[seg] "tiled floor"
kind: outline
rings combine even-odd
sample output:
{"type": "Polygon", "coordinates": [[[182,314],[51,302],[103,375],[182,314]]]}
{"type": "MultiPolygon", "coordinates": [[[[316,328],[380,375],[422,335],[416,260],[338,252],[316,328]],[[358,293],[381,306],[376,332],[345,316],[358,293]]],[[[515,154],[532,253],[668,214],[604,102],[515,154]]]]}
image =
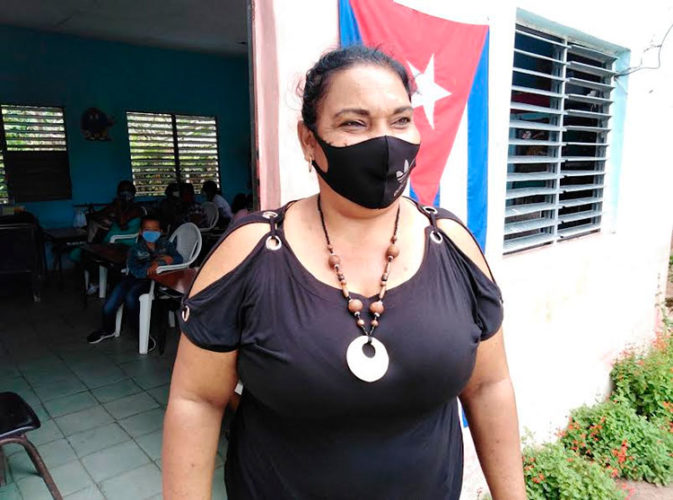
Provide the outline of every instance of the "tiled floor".
{"type": "MultiPolygon", "coordinates": [[[[166,352],[160,356],[157,351],[144,356],[137,353],[137,341],[130,334],[95,345],[86,344],[85,336],[98,325],[101,305],[98,299],[90,299],[88,309],[83,309],[80,298],[72,285],[67,284],[64,292],[47,287],[41,303],[35,304],[27,291],[17,290],[14,296],[0,298],[0,392],[11,391],[18,393],[33,407],[42,423],[41,428],[28,434],[29,439],[37,446],[65,499],[72,500],[133,500],[161,498],[161,453],[162,425],[178,334],[170,331],[166,352]]],[[[52,498],[23,449],[17,445],[6,445],[3,449],[7,458],[8,485],[0,488],[0,500],[39,500],[52,498]]],[[[221,438],[213,482],[213,499],[225,499],[222,456],[226,451],[226,440],[221,438]]]]}

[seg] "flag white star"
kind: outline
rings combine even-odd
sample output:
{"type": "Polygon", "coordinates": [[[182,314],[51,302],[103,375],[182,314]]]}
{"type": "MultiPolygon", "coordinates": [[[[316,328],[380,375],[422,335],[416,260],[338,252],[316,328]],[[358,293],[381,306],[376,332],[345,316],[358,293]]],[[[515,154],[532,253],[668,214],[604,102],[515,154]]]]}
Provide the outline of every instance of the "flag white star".
{"type": "Polygon", "coordinates": [[[436,101],[451,95],[450,92],[436,83],[434,73],[434,53],[429,61],[425,71],[421,72],[410,63],[408,63],[416,82],[417,90],[412,96],[412,107],[422,106],[427,119],[431,127],[434,129],[434,109],[436,101]]]}

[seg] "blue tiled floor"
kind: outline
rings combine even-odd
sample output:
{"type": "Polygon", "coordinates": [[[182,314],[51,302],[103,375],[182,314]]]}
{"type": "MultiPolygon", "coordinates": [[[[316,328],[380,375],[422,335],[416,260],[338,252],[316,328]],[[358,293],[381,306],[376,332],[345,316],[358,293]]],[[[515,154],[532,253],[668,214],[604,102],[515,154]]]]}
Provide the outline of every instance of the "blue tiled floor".
{"type": "MultiPolygon", "coordinates": [[[[16,391],[33,407],[42,423],[41,428],[28,434],[29,439],[37,446],[65,500],[134,500],[161,498],[161,432],[178,332],[170,331],[165,354],[160,356],[156,351],[144,356],[137,353],[137,339],[127,335],[95,345],[86,344],[85,336],[99,325],[101,302],[97,299],[89,299],[89,307],[83,310],[80,295],[73,285],[64,291],[47,288],[41,303],[33,303],[29,293],[0,299],[0,391],[16,391]]],[[[51,497],[23,449],[14,444],[2,447],[7,459],[8,484],[0,489],[0,500],[43,500],[51,497]]],[[[213,499],[226,499],[223,482],[222,454],[227,448],[223,437],[219,449],[213,481],[213,499]]]]}

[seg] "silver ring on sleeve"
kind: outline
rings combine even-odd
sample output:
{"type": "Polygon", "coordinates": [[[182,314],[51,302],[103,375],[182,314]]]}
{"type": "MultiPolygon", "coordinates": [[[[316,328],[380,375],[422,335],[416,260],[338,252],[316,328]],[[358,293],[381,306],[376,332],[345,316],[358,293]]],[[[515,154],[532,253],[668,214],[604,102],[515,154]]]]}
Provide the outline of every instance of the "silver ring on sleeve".
{"type": "Polygon", "coordinates": [[[434,230],[430,232],[430,237],[433,242],[437,244],[441,244],[443,241],[443,235],[436,230],[434,230]]]}
{"type": "Polygon", "coordinates": [[[279,250],[282,246],[282,242],[280,238],[279,237],[275,235],[270,235],[272,236],[267,237],[265,245],[267,249],[274,251],[275,251],[279,250]]]}

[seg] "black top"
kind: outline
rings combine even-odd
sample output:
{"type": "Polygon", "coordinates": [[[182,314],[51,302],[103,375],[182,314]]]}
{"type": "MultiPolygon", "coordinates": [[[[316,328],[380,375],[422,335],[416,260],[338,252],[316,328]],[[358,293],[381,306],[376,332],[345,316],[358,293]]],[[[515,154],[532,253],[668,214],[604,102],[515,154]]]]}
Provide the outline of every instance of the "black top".
{"type": "MultiPolygon", "coordinates": [[[[278,211],[252,214],[237,222],[234,228],[251,222],[269,221],[270,231],[239,266],[184,302],[181,329],[197,346],[221,352],[238,349],[238,374],[245,387],[234,422],[226,461],[225,480],[229,499],[458,499],[461,492],[463,459],[462,434],[456,399],[472,374],[478,343],[496,333],[502,321],[501,295],[497,286],[437,227],[435,218],[458,219],[450,212],[439,209],[437,214],[428,214],[425,253],[420,269],[408,280],[388,290],[384,299],[385,314],[375,335],[386,347],[391,361],[384,378],[369,384],[353,376],[346,363],[346,348],[359,334],[339,289],[317,280],[298,260],[285,239],[282,227],[286,207],[278,211]],[[274,236],[282,243],[277,251],[269,248],[276,246],[274,236]]],[[[364,302],[364,312],[375,298],[350,293],[364,302]]]]}

